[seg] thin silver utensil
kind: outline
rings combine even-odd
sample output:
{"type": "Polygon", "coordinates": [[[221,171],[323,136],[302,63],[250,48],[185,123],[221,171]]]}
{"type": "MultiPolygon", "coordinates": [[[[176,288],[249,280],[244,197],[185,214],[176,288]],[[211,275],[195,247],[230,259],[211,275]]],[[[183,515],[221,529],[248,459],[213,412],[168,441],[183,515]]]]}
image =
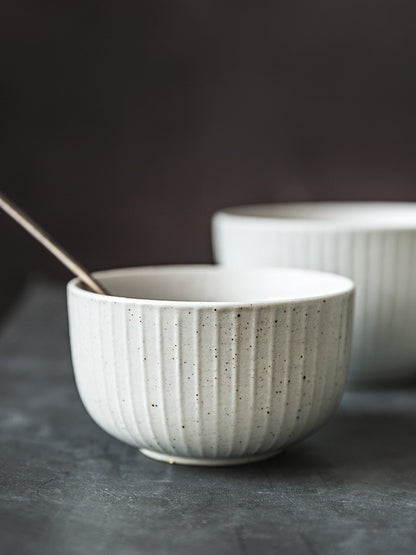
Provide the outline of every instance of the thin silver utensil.
{"type": "Polygon", "coordinates": [[[109,294],[101,284],[94,278],[90,275],[91,274],[65,250],[48,234],[22,210],[11,201],[0,191],[0,206],[4,211],[27,231],[55,256],[63,264],[85,284],[94,292],[105,295],[109,294]]]}

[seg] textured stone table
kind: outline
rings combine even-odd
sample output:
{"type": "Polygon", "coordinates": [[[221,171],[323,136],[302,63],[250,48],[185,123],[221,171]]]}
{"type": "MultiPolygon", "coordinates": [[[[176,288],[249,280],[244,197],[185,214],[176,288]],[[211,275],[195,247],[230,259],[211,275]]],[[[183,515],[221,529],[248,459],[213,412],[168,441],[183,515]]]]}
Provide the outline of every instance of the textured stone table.
{"type": "Polygon", "coordinates": [[[272,460],[247,466],[224,468],[201,468],[173,466],[146,459],[134,449],[111,438],[93,423],[81,405],[73,379],[69,352],[64,294],[63,288],[37,286],[27,291],[3,327],[0,343],[0,554],[5,554],[154,554],[260,554],[264,553],[303,554],[412,554],[416,552],[416,389],[347,392],[337,416],[316,435],[272,460]]]}

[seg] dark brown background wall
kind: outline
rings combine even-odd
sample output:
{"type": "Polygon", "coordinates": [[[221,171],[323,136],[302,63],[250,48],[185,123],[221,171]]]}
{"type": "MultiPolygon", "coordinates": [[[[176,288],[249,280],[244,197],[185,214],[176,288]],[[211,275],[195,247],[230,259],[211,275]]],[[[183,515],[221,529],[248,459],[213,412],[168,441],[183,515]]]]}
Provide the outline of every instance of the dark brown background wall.
{"type": "MultiPolygon", "coordinates": [[[[416,200],[416,105],[416,4],[411,1],[356,0],[279,2],[137,1],[27,2],[17,0],[2,3],[0,22],[0,100],[0,158],[2,187],[91,268],[160,263],[211,261],[209,217],[216,209],[228,205],[251,202],[332,199],[383,199],[416,200]]],[[[6,216],[0,215],[0,238],[2,269],[0,276],[0,315],[28,280],[40,275],[63,280],[70,276],[6,216]]]]}

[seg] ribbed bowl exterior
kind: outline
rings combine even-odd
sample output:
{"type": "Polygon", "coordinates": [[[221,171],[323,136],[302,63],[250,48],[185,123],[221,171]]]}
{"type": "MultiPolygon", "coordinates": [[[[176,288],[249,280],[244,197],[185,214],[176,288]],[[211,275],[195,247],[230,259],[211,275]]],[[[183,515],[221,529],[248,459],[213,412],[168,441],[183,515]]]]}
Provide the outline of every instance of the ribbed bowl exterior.
{"type": "Polygon", "coordinates": [[[408,378],[416,374],[416,230],[363,230],[345,229],[337,231],[330,229],[319,230],[297,223],[296,229],[250,223],[245,219],[231,218],[219,214],[214,218],[213,227],[214,250],[216,261],[225,266],[272,266],[300,268],[327,271],[347,276],[356,283],[356,297],[351,362],[351,378],[355,381],[377,381],[408,378]]]}
{"type": "Polygon", "coordinates": [[[277,451],[311,433],[327,420],[338,404],[344,388],[349,357],[352,322],[353,291],[325,299],[238,307],[191,307],[175,306],[168,303],[152,304],[145,301],[116,299],[97,295],[84,296],[69,286],[68,297],[71,348],[77,386],[84,405],[93,419],[110,434],[130,444],[156,452],[186,457],[222,458],[246,456],[277,451]]]}

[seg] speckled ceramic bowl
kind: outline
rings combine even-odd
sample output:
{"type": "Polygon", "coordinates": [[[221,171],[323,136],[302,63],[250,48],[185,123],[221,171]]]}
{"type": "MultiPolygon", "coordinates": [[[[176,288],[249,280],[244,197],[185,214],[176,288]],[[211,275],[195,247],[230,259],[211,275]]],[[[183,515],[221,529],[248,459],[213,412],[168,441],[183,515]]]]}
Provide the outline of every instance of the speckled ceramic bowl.
{"type": "Polygon", "coordinates": [[[249,269],[242,271],[210,266],[168,266],[107,271],[96,275],[113,296],[103,296],[85,290],[77,279],[68,284],[69,319],[72,354],[77,386],[82,400],[91,417],[107,432],[119,439],[137,447],[146,455],[159,460],[186,464],[217,465],[245,463],[270,457],[319,428],[330,416],[338,404],[344,388],[350,347],[353,285],[349,279],[331,274],[301,270],[277,269],[249,269]]]}

